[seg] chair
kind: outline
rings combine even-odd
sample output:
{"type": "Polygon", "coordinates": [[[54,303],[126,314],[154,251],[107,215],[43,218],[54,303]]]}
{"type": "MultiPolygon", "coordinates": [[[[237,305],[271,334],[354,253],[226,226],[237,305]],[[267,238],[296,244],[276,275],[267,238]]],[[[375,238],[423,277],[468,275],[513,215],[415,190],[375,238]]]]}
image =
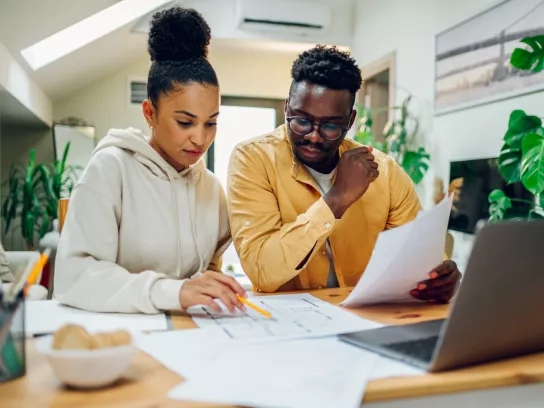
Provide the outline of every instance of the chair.
{"type": "Polygon", "coordinates": [[[69,202],[69,198],[60,198],[58,202],[58,209],[59,215],[58,213],[59,223],[59,231],[61,234],[65,220],[67,214],[69,202]]]}
{"type": "Polygon", "coordinates": [[[61,198],[58,202],[58,220],[54,221],[54,229],[45,235],[40,242],[41,249],[49,248],[51,251],[51,256],[48,263],[48,298],[51,299],[54,292],[54,274],[56,253],[59,241],[60,235],[64,225],[69,203],[69,198],[61,198]]]}

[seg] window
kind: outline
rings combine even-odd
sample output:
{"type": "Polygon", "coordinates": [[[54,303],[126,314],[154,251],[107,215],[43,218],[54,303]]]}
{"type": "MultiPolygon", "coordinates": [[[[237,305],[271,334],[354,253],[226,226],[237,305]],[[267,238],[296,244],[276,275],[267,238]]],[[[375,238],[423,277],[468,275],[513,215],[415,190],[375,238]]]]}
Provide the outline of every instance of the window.
{"type": "MultiPolygon", "coordinates": [[[[221,106],[216,139],[208,151],[207,160],[209,169],[213,171],[219,179],[226,192],[228,165],[233,148],[240,142],[272,131],[284,121],[284,100],[278,100],[245,98],[223,97],[221,106]]],[[[233,266],[237,278],[247,286],[249,283],[241,268],[239,259],[232,244],[223,255],[223,269],[225,270],[229,265],[233,266]]]]}
{"type": "Polygon", "coordinates": [[[130,80],[129,97],[129,105],[141,105],[143,101],[147,98],[147,83],[144,81],[130,80]]]}

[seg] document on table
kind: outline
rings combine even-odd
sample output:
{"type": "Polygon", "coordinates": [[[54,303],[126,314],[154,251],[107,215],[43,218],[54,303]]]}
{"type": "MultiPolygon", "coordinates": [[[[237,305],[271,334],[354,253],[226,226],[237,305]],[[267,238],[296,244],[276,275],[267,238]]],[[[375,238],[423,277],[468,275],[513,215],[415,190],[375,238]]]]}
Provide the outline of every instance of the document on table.
{"type": "Polygon", "coordinates": [[[333,337],[331,338],[308,339],[285,342],[250,344],[223,349],[207,366],[208,370],[190,378],[169,393],[170,398],[181,400],[263,407],[360,407],[367,382],[379,357],[375,354],[341,342],[333,337]]]}
{"type": "MultiPolygon", "coordinates": [[[[215,369],[214,363],[221,354],[238,347],[247,347],[248,343],[234,340],[230,337],[219,327],[210,327],[203,329],[196,329],[155,332],[140,336],[136,340],[136,345],[168,369],[177,374],[189,380],[204,376],[215,369]]],[[[411,376],[425,374],[422,370],[417,369],[396,360],[377,355],[378,360],[371,373],[371,379],[411,376]]],[[[367,351],[342,342],[342,345],[347,345],[366,354],[367,351]]],[[[309,339],[308,341],[321,340],[322,338],[317,339],[309,339]]],[[[324,338],[336,339],[336,336],[324,338]]],[[[252,344],[267,344],[261,342],[252,344]]],[[[281,360],[285,365],[287,360],[281,360]]],[[[289,342],[285,344],[293,344],[289,342]]]]}
{"type": "Polygon", "coordinates": [[[409,292],[416,287],[420,281],[429,278],[429,272],[443,261],[447,228],[453,199],[453,195],[445,198],[433,208],[419,213],[416,219],[404,225],[380,233],[370,260],[362,276],[355,287],[341,305],[348,307],[353,307],[371,304],[391,302],[405,302],[414,301],[409,292]]]}
{"type": "Polygon", "coordinates": [[[28,337],[37,334],[47,334],[52,333],[65,324],[72,323],[78,324],[83,326],[89,331],[105,331],[122,329],[135,332],[142,331],[165,330],[169,329],[165,314],[150,315],[138,314],[104,313],[100,313],[90,312],[62,305],[57,300],[45,300],[43,301],[30,301],[25,303],[25,329],[28,337]]]}
{"type": "Polygon", "coordinates": [[[230,337],[237,340],[279,340],[326,336],[380,327],[381,324],[360,317],[308,294],[291,294],[287,295],[249,296],[248,300],[265,310],[270,312],[273,317],[269,319],[248,307],[246,312],[229,313],[226,309],[220,313],[215,312],[206,307],[197,307],[189,308],[188,311],[197,325],[202,328],[213,327],[219,327],[230,337]]]}
{"type": "Polygon", "coordinates": [[[156,332],[140,336],[136,339],[135,344],[142,350],[151,356],[165,367],[186,379],[197,377],[213,370],[211,366],[217,354],[236,346],[236,342],[219,327],[211,327],[202,329],[197,328],[193,329],[156,332]]]}

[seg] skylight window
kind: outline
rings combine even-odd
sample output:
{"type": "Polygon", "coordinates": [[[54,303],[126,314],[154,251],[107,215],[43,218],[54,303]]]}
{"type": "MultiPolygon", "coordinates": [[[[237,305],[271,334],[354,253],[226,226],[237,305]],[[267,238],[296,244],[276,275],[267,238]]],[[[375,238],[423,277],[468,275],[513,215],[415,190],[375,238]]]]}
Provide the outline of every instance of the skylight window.
{"type": "Polygon", "coordinates": [[[21,53],[33,70],[37,70],[112,32],[170,2],[172,0],[123,0],[97,13],[22,50],[21,53]]]}

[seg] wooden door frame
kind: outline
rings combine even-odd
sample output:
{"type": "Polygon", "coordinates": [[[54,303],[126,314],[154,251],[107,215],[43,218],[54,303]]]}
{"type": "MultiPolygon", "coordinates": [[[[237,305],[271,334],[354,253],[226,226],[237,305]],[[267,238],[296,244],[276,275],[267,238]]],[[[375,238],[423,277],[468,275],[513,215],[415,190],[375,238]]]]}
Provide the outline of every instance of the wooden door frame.
{"type": "MultiPolygon", "coordinates": [[[[396,51],[393,51],[362,67],[363,81],[367,78],[371,78],[386,70],[389,70],[389,82],[388,97],[390,106],[396,104],[396,51]]],[[[364,97],[362,93],[359,93],[357,97],[358,104],[364,105],[364,97]]],[[[395,112],[389,111],[388,114],[388,120],[391,120],[395,112]]]]}

